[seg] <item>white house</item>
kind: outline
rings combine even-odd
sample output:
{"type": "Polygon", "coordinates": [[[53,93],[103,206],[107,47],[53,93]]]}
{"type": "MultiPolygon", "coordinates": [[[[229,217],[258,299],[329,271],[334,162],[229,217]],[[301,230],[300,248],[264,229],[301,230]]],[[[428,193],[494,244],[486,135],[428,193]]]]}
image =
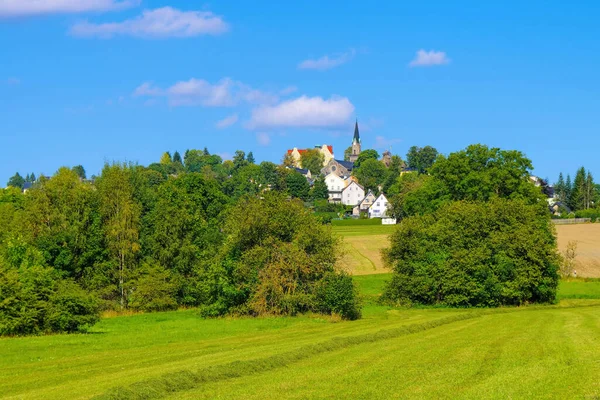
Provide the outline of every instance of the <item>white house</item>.
{"type": "Polygon", "coordinates": [[[334,173],[331,173],[325,177],[325,182],[328,188],[329,196],[329,202],[342,202],[342,193],[346,185],[344,179],[343,179],[334,173]]]}
{"type": "Polygon", "coordinates": [[[388,201],[385,195],[381,194],[373,203],[369,209],[369,218],[382,218],[387,216],[388,205],[388,201]]]}
{"type": "Polygon", "coordinates": [[[355,181],[350,181],[348,185],[343,189],[342,194],[342,204],[354,206],[359,204],[363,200],[365,196],[365,192],[363,187],[355,181]]]}
{"type": "Polygon", "coordinates": [[[373,203],[375,202],[376,198],[372,191],[370,189],[367,194],[364,198],[359,205],[359,212],[367,212],[373,203]]]}

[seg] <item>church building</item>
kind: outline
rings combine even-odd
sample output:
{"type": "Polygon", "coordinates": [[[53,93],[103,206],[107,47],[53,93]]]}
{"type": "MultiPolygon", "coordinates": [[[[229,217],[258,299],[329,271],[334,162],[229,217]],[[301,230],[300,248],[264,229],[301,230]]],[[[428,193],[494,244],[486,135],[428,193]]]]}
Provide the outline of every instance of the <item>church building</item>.
{"type": "Polygon", "coordinates": [[[358,122],[356,121],[354,130],[354,134],[351,147],[351,152],[347,161],[333,158],[329,160],[321,171],[323,175],[335,174],[341,177],[345,177],[350,176],[354,167],[354,164],[361,152],[361,142],[358,125],[358,122]]]}

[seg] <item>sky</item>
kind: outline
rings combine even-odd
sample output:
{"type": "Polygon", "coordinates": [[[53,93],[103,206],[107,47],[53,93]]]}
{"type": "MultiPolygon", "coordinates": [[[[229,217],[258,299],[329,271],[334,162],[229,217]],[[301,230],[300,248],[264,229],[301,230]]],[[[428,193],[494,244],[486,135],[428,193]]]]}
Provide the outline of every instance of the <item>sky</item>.
{"type": "Polygon", "coordinates": [[[146,165],[159,160],[162,152],[206,147],[227,159],[238,149],[254,153],[256,159],[279,162],[288,148],[331,144],[338,159],[351,142],[354,122],[358,118],[363,147],[405,155],[409,147],[431,145],[446,155],[474,143],[523,151],[533,162],[535,175],[555,181],[560,171],[573,174],[582,165],[600,178],[597,160],[600,153],[600,24],[600,3],[596,1],[375,1],[225,1],[211,2],[172,0],[0,0],[0,187],[16,172],[52,175],[59,167],[82,164],[89,175],[98,173],[105,162],[130,161],[146,165]]]}

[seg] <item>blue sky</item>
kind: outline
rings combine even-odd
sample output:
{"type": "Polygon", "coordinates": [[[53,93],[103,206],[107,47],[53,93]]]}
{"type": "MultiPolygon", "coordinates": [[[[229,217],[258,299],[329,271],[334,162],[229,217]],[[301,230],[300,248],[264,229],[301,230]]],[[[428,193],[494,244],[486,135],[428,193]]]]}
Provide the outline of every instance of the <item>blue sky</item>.
{"type": "Polygon", "coordinates": [[[478,143],[523,151],[534,163],[536,174],[555,180],[560,170],[573,173],[582,164],[598,175],[597,160],[600,149],[600,80],[599,3],[592,1],[502,1],[381,1],[375,5],[362,1],[222,1],[210,3],[167,0],[0,0],[0,186],[17,171],[51,174],[61,166],[83,164],[89,174],[97,173],[105,161],[134,161],[145,165],[158,160],[163,152],[208,147],[211,152],[228,156],[238,149],[253,151],[258,160],[280,161],[286,148],[331,144],[339,157],[351,141],[354,119],[358,117],[364,148],[387,149],[403,156],[411,145],[432,145],[445,154],[478,143]]]}

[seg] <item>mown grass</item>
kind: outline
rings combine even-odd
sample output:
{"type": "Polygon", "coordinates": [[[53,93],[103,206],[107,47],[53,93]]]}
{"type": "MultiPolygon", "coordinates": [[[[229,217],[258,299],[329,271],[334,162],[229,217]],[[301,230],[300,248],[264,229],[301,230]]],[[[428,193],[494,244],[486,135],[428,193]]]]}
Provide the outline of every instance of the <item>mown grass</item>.
{"type": "Polygon", "coordinates": [[[88,334],[0,339],[0,397],[9,399],[134,398],[435,398],[579,398],[600,395],[595,377],[600,373],[600,300],[599,282],[577,280],[561,283],[561,306],[514,308],[495,310],[395,309],[376,305],[375,301],[389,275],[372,275],[355,278],[367,302],[362,320],[350,322],[310,315],[293,318],[229,318],[209,320],[200,319],[195,310],[105,318],[88,334]]]}

